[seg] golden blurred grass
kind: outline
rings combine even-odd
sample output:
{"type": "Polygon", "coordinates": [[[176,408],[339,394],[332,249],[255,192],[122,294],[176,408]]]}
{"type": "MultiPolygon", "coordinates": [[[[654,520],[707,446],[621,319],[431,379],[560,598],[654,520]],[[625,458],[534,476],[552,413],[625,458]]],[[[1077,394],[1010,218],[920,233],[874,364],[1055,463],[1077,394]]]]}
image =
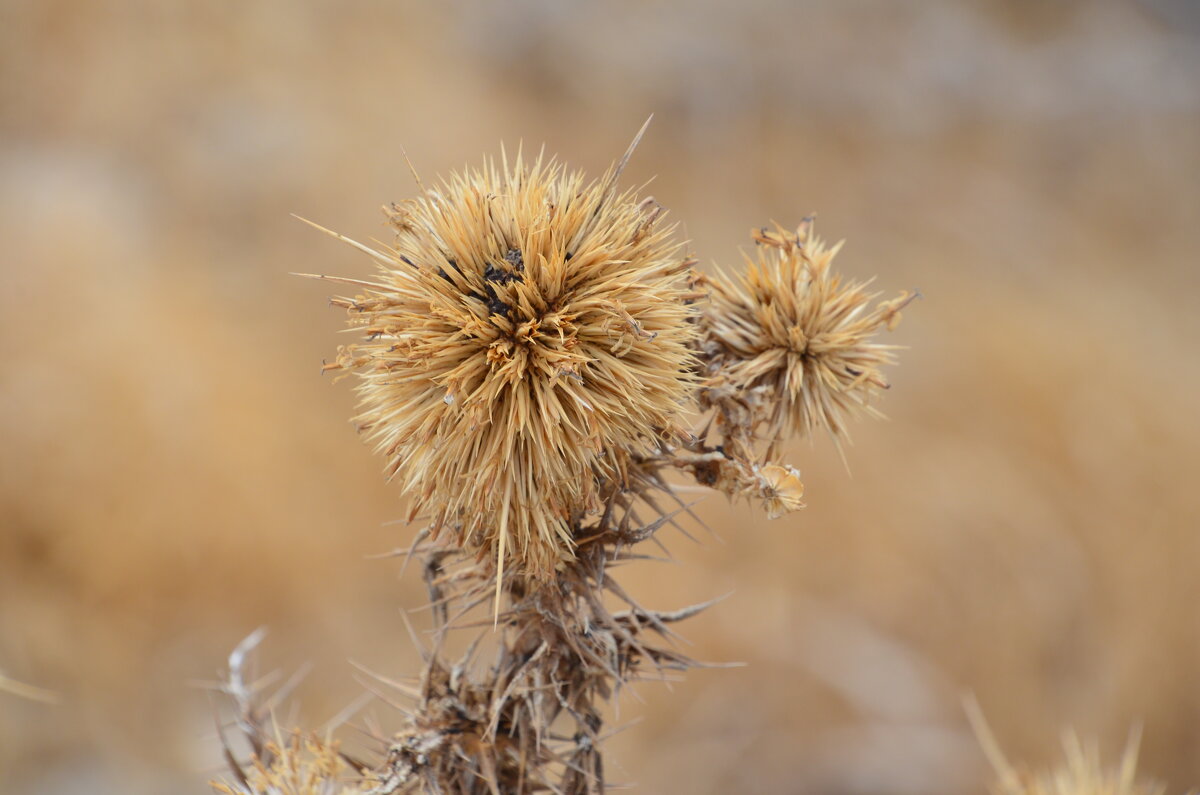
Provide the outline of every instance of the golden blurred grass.
{"type": "Polygon", "coordinates": [[[428,177],[522,139],[598,173],[652,111],[656,120],[629,171],[683,222],[701,260],[736,263],[749,226],[820,212],[820,233],[849,239],[839,264],[851,276],[878,274],[881,290],[921,289],[895,340],[908,345],[883,406],[892,422],[857,426],[847,475],[829,442],[796,448],[810,508],[776,523],[708,497],[701,508],[721,540],[675,541],[677,563],[630,569],[628,589],[664,609],[734,592],[685,629],[697,658],[746,661],[747,668],[695,672],[671,691],[649,684],[622,703],[610,778],[640,781],[642,791],[977,792],[988,770],[958,704],[972,690],[1009,757],[1040,764],[1056,758],[1059,729],[1069,725],[1116,751],[1132,722],[1145,721],[1140,769],[1178,789],[1200,782],[1196,565],[1199,521],[1195,261],[1200,241],[1200,44],[1160,3],[955,4],[813,4],[560,6],[524,0],[501,11],[461,0],[444,6],[349,4],[6,3],[0,11],[0,268],[0,439],[0,672],[59,694],[58,705],[0,695],[0,789],[9,792],[197,791],[220,762],[207,697],[187,682],[211,677],[232,645],[259,623],[273,627],[266,654],[278,666],[317,663],[298,699],[307,726],[318,726],[359,693],[347,657],[398,676],[416,659],[396,611],[422,602],[414,577],[397,583],[395,563],[364,560],[409,540],[394,493],[348,424],[353,397],[317,375],[342,323],[319,286],[287,277],[289,271],[365,273],[370,265],[291,220],[292,211],[362,239],[385,235],[376,206],[412,193],[400,144],[428,177]]]}

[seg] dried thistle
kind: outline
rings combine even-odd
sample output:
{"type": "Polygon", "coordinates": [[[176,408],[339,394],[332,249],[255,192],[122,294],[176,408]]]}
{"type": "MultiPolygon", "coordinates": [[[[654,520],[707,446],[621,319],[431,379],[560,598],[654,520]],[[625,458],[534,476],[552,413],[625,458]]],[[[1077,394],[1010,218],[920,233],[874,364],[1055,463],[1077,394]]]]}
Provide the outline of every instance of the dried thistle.
{"type": "Polygon", "coordinates": [[[870,400],[888,386],[880,367],[894,363],[894,347],[872,341],[879,329],[892,329],[899,322],[901,309],[916,296],[910,293],[870,306],[876,296],[868,292],[868,282],[845,281],[831,269],[841,244],[830,247],[812,234],[812,218],[805,220],[794,233],[781,228],[753,230],[752,236],[759,249],[757,261],[747,256],[745,273],[732,276],[721,274],[705,280],[711,301],[701,320],[707,380],[699,393],[702,407],[717,409],[721,430],[734,441],[750,445],[756,440],[764,440],[770,445],[765,458],[773,459],[779,442],[788,435],[810,436],[817,428],[825,428],[837,441],[846,437],[846,417],[855,414],[881,416],[870,400]]]}
{"type": "Polygon", "coordinates": [[[597,182],[540,157],[530,164],[518,155],[514,163],[490,161],[390,209],[395,244],[373,254],[380,266],[379,277],[354,299],[338,299],[367,340],[340,349],[333,368],[360,374],[360,428],[388,459],[387,471],[413,499],[412,514],[428,511],[434,533],[451,529],[459,545],[542,581],[574,553],[573,523],[600,510],[604,491],[628,486],[629,458],[682,435],[677,420],[694,387],[692,293],[686,277],[693,261],[684,257],[656,202],[614,189],[623,161],[597,182]]]}
{"type": "MultiPolygon", "coordinates": [[[[673,649],[670,624],[696,614],[705,604],[666,613],[643,608],[618,585],[611,569],[641,556],[633,549],[687,510],[667,478],[677,470],[732,496],[756,499],[773,518],[803,506],[799,472],[775,458],[782,435],[821,425],[841,434],[843,412],[868,408],[865,395],[885,385],[877,369],[892,360],[891,348],[869,341],[878,327],[894,325],[906,296],[864,311],[872,296],[830,274],[831,252],[810,236],[807,222],[796,234],[761,232],[765,254],[742,281],[698,276],[661,221],[661,207],[615,187],[631,149],[602,179],[593,182],[544,159],[493,162],[448,180],[388,210],[396,240],[379,251],[335,235],[371,255],[381,267],[376,281],[336,280],[362,287],[361,295],[334,300],[366,336],[362,343],[341,348],[332,369],[359,374],[360,427],[388,458],[388,470],[430,520],[407,554],[422,558],[434,627],[422,674],[410,683],[379,679],[406,699],[404,727],[386,744],[371,795],[424,791],[460,795],[543,792],[591,795],[607,787],[601,752],[604,705],[632,679],[663,676],[698,664],[673,649]],[[446,637],[474,616],[497,649],[486,667],[476,657],[477,644],[455,663],[447,660],[446,637]],[[694,405],[713,410],[697,433],[680,426],[682,411],[694,405]],[[764,456],[755,447],[761,430],[770,441],[764,456]],[[480,616],[494,589],[494,612],[480,616]]],[[[276,753],[261,738],[261,719],[242,705],[240,722],[256,755],[276,753]]]]}

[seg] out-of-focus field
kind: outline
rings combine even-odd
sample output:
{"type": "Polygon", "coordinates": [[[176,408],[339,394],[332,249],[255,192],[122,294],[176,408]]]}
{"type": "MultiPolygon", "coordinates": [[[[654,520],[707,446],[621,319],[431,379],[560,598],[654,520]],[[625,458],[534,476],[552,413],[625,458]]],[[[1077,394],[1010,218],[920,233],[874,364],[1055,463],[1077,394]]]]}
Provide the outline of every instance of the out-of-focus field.
{"type": "MultiPolygon", "coordinates": [[[[960,704],[973,691],[1010,756],[1041,765],[1057,757],[1060,729],[1073,726],[1115,757],[1133,723],[1145,724],[1141,768],[1179,791],[1200,782],[1200,456],[1197,255],[1200,250],[1200,20],[1185,2],[706,2],[312,3],[4,2],[0,19],[0,673],[56,692],[55,705],[0,692],[0,792],[13,793],[201,792],[222,767],[209,696],[191,683],[214,677],[238,639],[265,623],[267,667],[315,666],[294,700],[300,723],[318,729],[361,692],[348,659],[395,677],[417,668],[399,610],[424,602],[418,577],[397,578],[398,562],[366,559],[409,541],[399,500],[349,423],[354,396],[318,373],[343,336],[325,285],[287,276],[289,271],[367,275],[367,259],[291,219],[292,211],[360,239],[387,236],[377,206],[415,192],[400,146],[427,179],[523,140],[597,173],[619,154],[650,112],[656,118],[626,175],[671,209],[703,262],[737,263],[751,226],[820,212],[819,231],[849,241],[838,261],[844,272],[924,294],[891,339],[907,347],[883,406],[891,421],[856,425],[848,474],[827,440],[796,446],[810,508],[777,522],[709,496],[700,507],[719,538],[667,536],[677,562],[629,569],[626,586],[650,605],[672,608],[732,592],[724,602],[683,627],[693,656],[747,667],[696,671],[670,689],[650,683],[623,697],[607,773],[646,792],[961,793],[981,791],[988,771],[960,704]]],[[[396,713],[377,703],[364,710],[394,728],[396,713]]]]}

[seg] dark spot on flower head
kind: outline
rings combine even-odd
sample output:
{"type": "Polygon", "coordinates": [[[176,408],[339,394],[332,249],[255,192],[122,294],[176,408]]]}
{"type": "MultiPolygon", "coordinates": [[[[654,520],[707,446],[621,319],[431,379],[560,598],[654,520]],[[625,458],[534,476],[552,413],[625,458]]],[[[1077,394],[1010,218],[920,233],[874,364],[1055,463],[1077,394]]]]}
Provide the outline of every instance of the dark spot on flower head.
{"type": "Polygon", "coordinates": [[[522,252],[516,248],[508,250],[503,259],[507,266],[499,266],[490,262],[485,266],[484,281],[505,284],[515,281],[523,282],[524,265],[522,252]]]}
{"type": "Polygon", "coordinates": [[[498,296],[492,284],[508,284],[515,281],[523,283],[524,279],[523,274],[524,270],[523,253],[518,249],[510,248],[503,258],[503,265],[496,263],[487,263],[484,270],[484,285],[487,295],[485,301],[491,314],[502,314],[511,318],[512,307],[498,296]]]}
{"type": "Polygon", "coordinates": [[[497,267],[493,263],[489,263],[485,266],[484,277],[486,283],[494,283],[505,284],[519,277],[497,267]]]}
{"type": "Polygon", "coordinates": [[[574,252],[568,251],[565,254],[565,259],[566,261],[570,261],[573,257],[574,256],[574,252]]]}
{"type": "Polygon", "coordinates": [[[506,254],[504,259],[512,266],[515,271],[520,272],[524,271],[523,254],[519,249],[514,248],[510,248],[506,254]]]}
{"type": "Polygon", "coordinates": [[[403,254],[399,254],[400,259],[411,267],[416,267],[412,260],[403,254]]]}
{"type": "Polygon", "coordinates": [[[493,288],[490,284],[486,285],[487,295],[486,303],[490,314],[501,314],[512,319],[510,314],[512,307],[497,296],[493,288]]]}

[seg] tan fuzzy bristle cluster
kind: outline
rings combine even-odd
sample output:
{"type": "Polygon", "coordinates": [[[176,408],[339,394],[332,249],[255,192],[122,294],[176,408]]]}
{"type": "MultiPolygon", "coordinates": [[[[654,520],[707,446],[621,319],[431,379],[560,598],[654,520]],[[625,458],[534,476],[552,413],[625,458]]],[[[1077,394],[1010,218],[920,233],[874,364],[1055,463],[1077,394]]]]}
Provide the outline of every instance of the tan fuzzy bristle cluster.
{"type": "Polygon", "coordinates": [[[888,386],[880,368],[894,363],[893,346],[876,343],[872,338],[881,328],[892,329],[900,319],[900,309],[915,297],[911,292],[873,306],[867,283],[845,281],[831,269],[840,244],[830,247],[811,234],[812,222],[809,218],[794,233],[780,228],[752,232],[758,251],[757,260],[747,257],[745,272],[732,277],[721,274],[707,279],[711,303],[703,318],[703,344],[709,378],[700,395],[705,406],[719,405],[727,395],[752,408],[748,421],[759,436],[772,444],[789,435],[807,436],[822,427],[838,439],[846,438],[846,417],[857,413],[880,416],[871,403],[874,394],[888,386]]]}
{"type": "Polygon", "coordinates": [[[334,367],[360,374],[360,428],[388,459],[387,471],[413,499],[413,513],[428,513],[434,533],[451,530],[463,547],[543,581],[574,551],[573,525],[599,510],[606,492],[625,486],[629,456],[650,453],[679,435],[678,418],[694,387],[693,313],[688,274],[693,262],[683,255],[656,202],[614,189],[619,165],[597,182],[541,158],[530,163],[519,156],[458,175],[389,210],[396,241],[383,251],[372,250],[381,272],[361,296],[340,300],[366,341],[340,349],[334,367]]]}
{"type": "Polygon", "coordinates": [[[214,791],[226,795],[354,795],[367,792],[375,782],[371,778],[356,774],[340,754],[336,742],[327,742],[311,736],[306,737],[294,731],[287,740],[277,738],[265,744],[261,753],[242,769],[237,782],[212,782],[214,791]]]}

